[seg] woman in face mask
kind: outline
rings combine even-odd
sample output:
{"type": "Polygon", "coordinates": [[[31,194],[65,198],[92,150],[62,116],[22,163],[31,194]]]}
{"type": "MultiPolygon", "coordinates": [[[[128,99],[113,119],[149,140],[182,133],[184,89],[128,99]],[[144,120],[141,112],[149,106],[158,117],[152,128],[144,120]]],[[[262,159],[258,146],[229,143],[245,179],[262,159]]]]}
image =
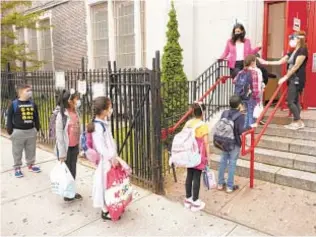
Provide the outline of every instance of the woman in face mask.
{"type": "Polygon", "coordinates": [[[232,36],[230,37],[232,38],[227,41],[225,49],[221,57],[220,56],[220,60],[227,59],[228,61],[228,65],[230,69],[231,76],[234,78],[238,73],[238,72],[242,70],[244,66],[244,60],[248,55],[255,54],[259,52],[261,48],[261,46],[252,49],[250,40],[246,38],[245,39],[246,32],[244,26],[241,24],[237,23],[234,27],[232,31],[232,36]]]}
{"type": "MultiPolygon", "coordinates": [[[[71,173],[74,179],[76,178],[76,171],[77,159],[79,152],[80,128],[80,120],[78,110],[81,104],[80,102],[79,95],[74,89],[69,90],[71,91],[64,90],[61,92],[58,103],[60,107],[59,111],[56,118],[56,146],[57,154],[59,161],[64,162],[67,166],[71,173]]],[[[68,202],[70,201],[82,199],[81,195],[77,193],[74,198],[69,198],[65,197],[64,201],[68,202]]]]}
{"type": "Polygon", "coordinates": [[[288,88],[288,95],[287,100],[288,106],[294,118],[292,123],[284,127],[294,130],[301,129],[305,127],[305,126],[300,116],[301,110],[299,101],[299,97],[305,86],[306,76],[306,67],[307,63],[308,53],[306,45],[306,34],[303,30],[298,32],[296,32],[289,37],[289,45],[292,50],[278,61],[266,61],[262,59],[259,59],[260,62],[265,65],[281,65],[287,63],[288,65],[288,69],[286,75],[279,80],[279,84],[284,84],[282,83],[287,82],[288,88]]]}

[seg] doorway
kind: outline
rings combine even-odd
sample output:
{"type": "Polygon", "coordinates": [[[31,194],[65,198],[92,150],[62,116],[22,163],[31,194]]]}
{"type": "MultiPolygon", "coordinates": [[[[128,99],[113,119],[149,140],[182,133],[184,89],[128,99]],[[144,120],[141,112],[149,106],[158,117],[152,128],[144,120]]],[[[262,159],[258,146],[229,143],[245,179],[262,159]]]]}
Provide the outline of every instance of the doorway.
{"type": "MultiPolygon", "coordinates": [[[[267,42],[266,47],[266,56],[267,60],[277,60],[281,58],[284,54],[284,42],[286,14],[286,2],[279,2],[275,3],[269,3],[266,5],[267,9],[266,8],[267,13],[266,15],[268,19],[264,19],[267,25],[267,29],[265,37],[267,37],[266,42],[267,42]]],[[[267,86],[265,90],[265,101],[269,100],[276,89],[278,85],[278,81],[277,79],[269,78],[267,86]]],[[[267,70],[272,74],[276,75],[279,79],[282,76],[283,68],[282,66],[267,66],[267,70]]]]}

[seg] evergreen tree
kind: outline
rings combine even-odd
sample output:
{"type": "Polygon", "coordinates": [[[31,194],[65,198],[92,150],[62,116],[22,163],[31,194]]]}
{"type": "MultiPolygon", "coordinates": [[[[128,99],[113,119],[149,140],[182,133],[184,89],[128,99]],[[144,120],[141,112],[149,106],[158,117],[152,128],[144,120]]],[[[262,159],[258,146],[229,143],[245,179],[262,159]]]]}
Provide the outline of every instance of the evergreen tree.
{"type": "Polygon", "coordinates": [[[180,35],[178,29],[178,24],[176,12],[173,0],[171,3],[171,8],[169,12],[169,21],[167,25],[167,30],[166,34],[167,38],[167,42],[164,47],[164,51],[162,59],[162,75],[163,89],[162,93],[163,97],[164,118],[174,118],[167,121],[167,126],[173,125],[175,121],[171,120],[177,119],[187,111],[188,105],[188,90],[187,79],[183,69],[182,59],[183,60],[182,52],[183,50],[180,45],[179,42],[180,35]]]}
{"type": "Polygon", "coordinates": [[[20,71],[22,68],[22,62],[24,61],[32,64],[27,70],[35,70],[41,67],[43,62],[36,59],[35,55],[31,52],[26,52],[27,45],[25,42],[17,43],[13,42],[18,39],[17,32],[13,32],[13,26],[17,28],[23,28],[39,30],[47,30],[47,28],[36,28],[36,23],[43,12],[37,12],[28,14],[24,14],[23,11],[25,9],[32,6],[32,1],[17,1],[1,0],[1,69],[5,69],[8,63],[11,63],[11,71],[20,71]],[[17,60],[18,64],[15,63],[17,60]]]}

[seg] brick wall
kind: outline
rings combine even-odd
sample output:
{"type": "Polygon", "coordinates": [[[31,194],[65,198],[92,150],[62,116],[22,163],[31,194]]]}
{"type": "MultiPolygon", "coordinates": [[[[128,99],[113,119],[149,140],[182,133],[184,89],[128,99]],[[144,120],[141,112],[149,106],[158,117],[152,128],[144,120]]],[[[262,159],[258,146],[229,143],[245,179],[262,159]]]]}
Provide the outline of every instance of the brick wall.
{"type": "Polygon", "coordinates": [[[55,70],[77,69],[81,68],[81,57],[87,57],[87,36],[86,15],[84,1],[70,1],[57,6],[56,6],[51,9],[52,20],[53,30],[53,42],[54,60],[55,70]]]}

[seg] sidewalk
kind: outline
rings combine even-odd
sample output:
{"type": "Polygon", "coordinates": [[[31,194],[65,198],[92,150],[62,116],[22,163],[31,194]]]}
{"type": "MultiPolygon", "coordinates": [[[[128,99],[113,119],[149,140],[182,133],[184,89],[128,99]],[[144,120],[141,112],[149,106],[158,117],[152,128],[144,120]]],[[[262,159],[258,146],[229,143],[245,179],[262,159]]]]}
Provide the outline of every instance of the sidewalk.
{"type": "Polygon", "coordinates": [[[253,236],[266,235],[257,231],[203,212],[193,213],[184,209],[182,205],[168,200],[164,197],[156,195],[135,186],[134,200],[120,221],[116,223],[101,221],[99,210],[92,208],[91,194],[93,170],[78,164],[78,176],[77,180],[78,188],[84,199],[80,201],[67,204],[59,197],[51,193],[50,189],[49,174],[55,163],[55,159],[53,155],[40,149],[37,150],[37,159],[43,171],[39,174],[25,172],[25,177],[21,179],[16,179],[13,174],[12,169],[11,141],[1,136],[1,236],[28,236],[32,235],[63,236],[67,235],[76,236],[119,236],[126,235],[149,236],[155,235],[200,236],[253,236]]]}

